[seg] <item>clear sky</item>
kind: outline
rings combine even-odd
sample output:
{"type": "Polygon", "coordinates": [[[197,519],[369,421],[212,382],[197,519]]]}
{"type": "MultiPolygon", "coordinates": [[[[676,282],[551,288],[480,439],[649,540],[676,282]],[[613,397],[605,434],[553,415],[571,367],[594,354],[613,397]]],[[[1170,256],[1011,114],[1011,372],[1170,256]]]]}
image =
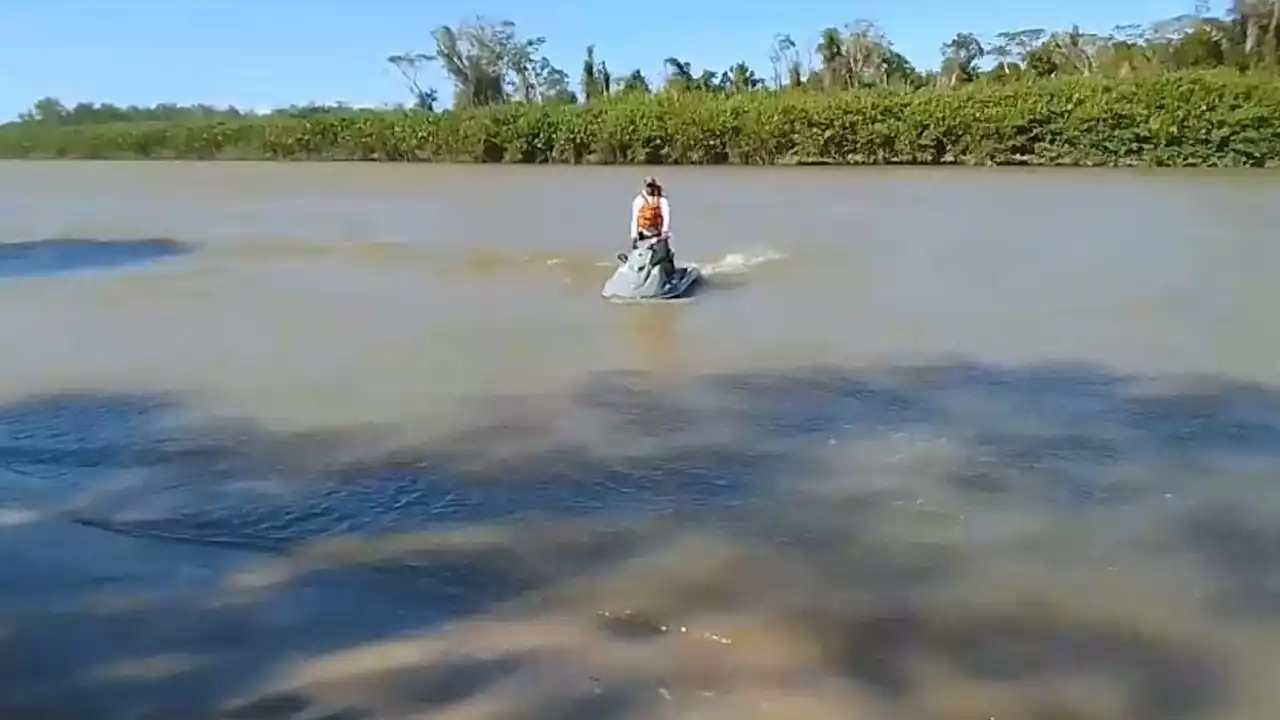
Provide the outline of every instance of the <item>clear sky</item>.
{"type": "MultiPolygon", "coordinates": [[[[384,60],[390,53],[433,50],[429,31],[441,24],[455,24],[478,13],[515,22],[524,36],[546,36],[545,53],[577,81],[585,46],[595,42],[598,55],[617,76],[639,67],[653,80],[660,77],[663,57],[675,56],[693,63],[694,70],[721,69],[741,59],[767,77],[769,44],[775,33],[789,32],[802,47],[812,47],[821,28],[867,17],[882,27],[900,51],[921,68],[938,65],[940,45],[961,30],[985,37],[1002,30],[1032,27],[1063,28],[1076,21],[1086,30],[1105,31],[1118,24],[1151,21],[1193,11],[1194,0],[971,0],[867,0],[848,2],[737,0],[527,0],[364,0],[0,0],[0,119],[11,119],[41,96],[52,95],[69,104],[80,101],[138,104],[205,102],[260,109],[297,103],[344,101],[358,106],[409,101],[398,74],[384,60]]],[[[436,70],[425,77],[424,85],[438,87],[442,100],[450,97],[450,86],[436,70]]]]}

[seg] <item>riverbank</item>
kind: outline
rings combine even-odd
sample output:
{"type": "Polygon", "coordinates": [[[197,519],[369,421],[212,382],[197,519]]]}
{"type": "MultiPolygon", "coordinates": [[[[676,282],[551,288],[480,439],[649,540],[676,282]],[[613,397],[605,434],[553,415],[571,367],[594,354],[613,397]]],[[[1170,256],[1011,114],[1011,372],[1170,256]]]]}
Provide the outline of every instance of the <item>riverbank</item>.
{"type": "Polygon", "coordinates": [[[72,126],[17,123],[0,128],[0,158],[133,159],[234,159],[603,164],[910,164],[1209,167],[1280,167],[1280,82],[1275,75],[1216,71],[1175,73],[1131,78],[1072,77],[1025,83],[980,83],[955,90],[870,89],[838,93],[811,92],[621,96],[585,105],[514,104],[483,110],[426,114],[397,111],[353,111],[304,117],[280,117],[192,123],[131,123],[72,126]]]}

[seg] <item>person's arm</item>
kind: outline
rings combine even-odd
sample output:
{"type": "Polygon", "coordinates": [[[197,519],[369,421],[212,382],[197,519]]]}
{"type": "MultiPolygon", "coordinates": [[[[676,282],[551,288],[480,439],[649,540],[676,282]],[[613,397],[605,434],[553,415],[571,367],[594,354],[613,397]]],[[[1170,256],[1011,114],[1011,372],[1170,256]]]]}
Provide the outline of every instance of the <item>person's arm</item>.
{"type": "Polygon", "coordinates": [[[638,226],[637,228],[638,216],[642,202],[641,198],[637,196],[633,201],[630,217],[629,226],[630,230],[629,234],[629,238],[634,240],[638,234],[638,226]]]}
{"type": "Polygon", "coordinates": [[[660,198],[660,202],[663,220],[662,227],[662,232],[664,235],[669,234],[671,219],[670,206],[667,198],[664,196],[660,198]]]}

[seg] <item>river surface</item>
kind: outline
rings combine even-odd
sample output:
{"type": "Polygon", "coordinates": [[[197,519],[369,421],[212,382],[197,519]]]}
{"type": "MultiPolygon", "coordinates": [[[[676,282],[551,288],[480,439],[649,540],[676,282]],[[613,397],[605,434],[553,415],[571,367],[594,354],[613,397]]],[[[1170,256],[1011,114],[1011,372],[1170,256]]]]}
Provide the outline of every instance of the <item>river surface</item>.
{"type": "Polygon", "coordinates": [[[677,261],[698,264],[709,280],[692,300],[658,305],[612,305],[598,294],[625,239],[628,203],[647,169],[405,166],[346,164],[0,162],[0,709],[6,717],[452,718],[798,718],[1256,720],[1280,708],[1280,301],[1280,175],[1263,173],[935,169],[657,169],[671,199],[677,261]]]}

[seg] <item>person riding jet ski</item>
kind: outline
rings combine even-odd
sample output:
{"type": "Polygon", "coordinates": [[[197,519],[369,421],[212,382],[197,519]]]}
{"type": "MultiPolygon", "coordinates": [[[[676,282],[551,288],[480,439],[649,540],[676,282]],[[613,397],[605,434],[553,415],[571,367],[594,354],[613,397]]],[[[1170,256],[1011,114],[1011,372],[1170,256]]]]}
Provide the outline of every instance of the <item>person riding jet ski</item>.
{"type": "Polygon", "coordinates": [[[664,283],[670,282],[675,275],[676,269],[674,255],[669,245],[671,216],[669,203],[663,192],[662,184],[654,177],[650,176],[644,179],[641,191],[633,200],[630,227],[630,234],[633,249],[643,241],[656,239],[652,246],[653,251],[652,264],[660,269],[664,283]]]}

